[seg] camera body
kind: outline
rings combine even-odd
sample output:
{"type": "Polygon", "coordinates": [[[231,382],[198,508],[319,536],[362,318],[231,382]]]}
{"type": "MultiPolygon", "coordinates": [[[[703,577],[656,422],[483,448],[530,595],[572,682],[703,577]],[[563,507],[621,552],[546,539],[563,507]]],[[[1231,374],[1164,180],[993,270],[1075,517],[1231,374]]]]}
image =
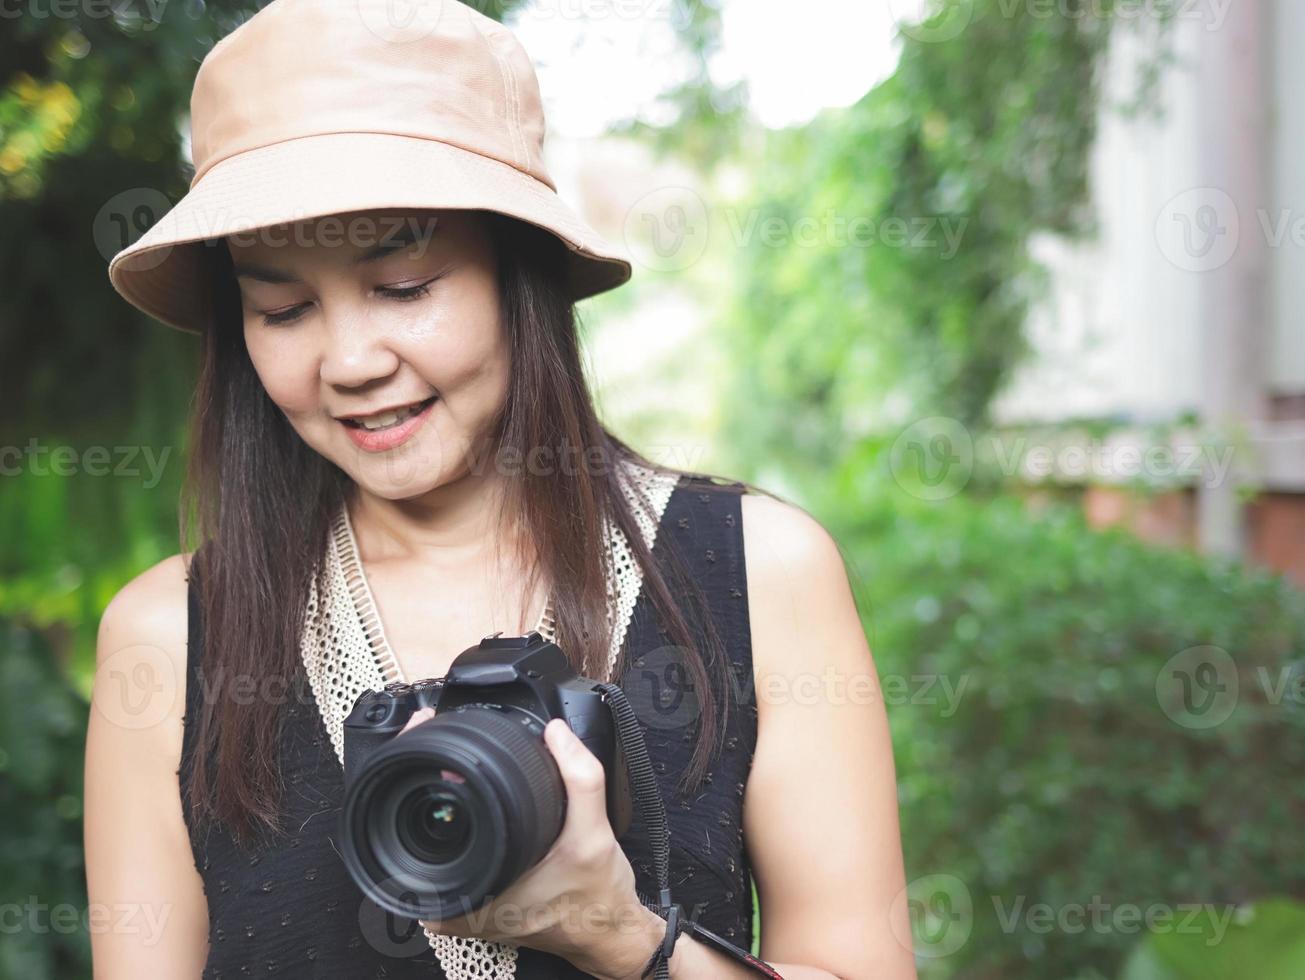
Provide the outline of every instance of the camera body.
{"type": "Polygon", "coordinates": [[[545,854],[561,831],[567,799],[560,773],[542,737],[546,723],[561,717],[602,764],[606,777],[608,818],[618,838],[629,828],[631,809],[631,788],[611,712],[597,683],[578,676],[560,648],[534,631],[524,636],[489,636],[457,657],[446,676],[362,693],[344,723],[345,798],[342,815],[342,854],[350,874],[368,896],[390,912],[414,918],[438,919],[467,914],[507,887],[545,854]],[[436,716],[396,739],[415,712],[433,706],[436,716]]]}

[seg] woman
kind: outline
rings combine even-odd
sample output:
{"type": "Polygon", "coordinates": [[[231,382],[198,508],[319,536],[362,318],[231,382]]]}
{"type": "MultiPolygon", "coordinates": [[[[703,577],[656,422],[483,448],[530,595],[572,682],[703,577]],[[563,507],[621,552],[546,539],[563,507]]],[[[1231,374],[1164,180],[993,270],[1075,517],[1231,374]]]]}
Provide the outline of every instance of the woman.
{"type": "MultiPolygon", "coordinates": [[[[656,959],[669,923],[639,899],[656,892],[648,840],[638,823],[618,839],[606,815],[604,768],[561,720],[544,731],[569,801],[561,833],[542,860],[480,910],[416,928],[366,903],[338,856],[342,722],[358,693],[394,681],[441,677],[458,654],[493,632],[553,638],[583,677],[619,680],[635,707],[668,817],[672,897],[690,918],[739,947],[752,943],[752,882],[763,922],[759,953],[787,978],[913,978],[891,750],[872,663],[836,544],[807,513],[742,485],[653,465],[601,427],[585,385],[572,304],[627,280],[630,264],[562,204],[542,164],[543,119],[533,70],[512,34],[453,0],[397,24],[382,0],[276,0],[213,48],[197,75],[191,118],[196,173],[190,195],[109,267],[114,286],[142,311],[204,338],[183,536],[203,543],[144,572],[115,595],[101,621],[86,774],[86,850],[91,907],[136,907],[141,928],[94,930],[96,977],[639,977],[656,959]]],[[[669,975],[688,978],[756,975],[694,934],[670,935],[669,975]]]]}

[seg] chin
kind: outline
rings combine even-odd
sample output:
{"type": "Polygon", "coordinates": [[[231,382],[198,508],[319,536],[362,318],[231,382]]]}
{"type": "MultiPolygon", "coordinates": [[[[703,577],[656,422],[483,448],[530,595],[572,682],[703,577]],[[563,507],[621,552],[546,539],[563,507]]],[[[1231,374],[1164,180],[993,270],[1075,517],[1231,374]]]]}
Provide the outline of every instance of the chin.
{"type": "Polygon", "coordinates": [[[400,469],[401,463],[382,463],[345,470],[359,487],[375,497],[393,501],[407,500],[417,498],[449,482],[443,474],[429,470],[386,473],[387,469],[393,470],[400,469]]]}

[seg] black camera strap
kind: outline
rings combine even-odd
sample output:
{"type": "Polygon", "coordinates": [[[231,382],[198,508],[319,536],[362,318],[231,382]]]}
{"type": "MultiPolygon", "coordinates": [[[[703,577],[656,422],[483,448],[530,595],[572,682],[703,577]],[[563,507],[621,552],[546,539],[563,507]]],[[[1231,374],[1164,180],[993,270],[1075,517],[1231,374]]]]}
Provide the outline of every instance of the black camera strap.
{"type": "Polygon", "coordinates": [[[763,961],[686,917],[681,906],[673,902],[669,883],[670,839],[664,804],[652,767],[638,719],[623,690],[615,683],[598,684],[614,717],[618,739],[625,757],[635,804],[638,808],[649,837],[659,895],[655,898],[639,894],[641,902],[667,920],[667,930],[664,942],[649,961],[642,974],[644,978],[651,976],[658,980],[669,980],[669,960],[679,935],[687,931],[709,946],[745,965],[761,976],[782,980],[781,975],[763,961]]]}

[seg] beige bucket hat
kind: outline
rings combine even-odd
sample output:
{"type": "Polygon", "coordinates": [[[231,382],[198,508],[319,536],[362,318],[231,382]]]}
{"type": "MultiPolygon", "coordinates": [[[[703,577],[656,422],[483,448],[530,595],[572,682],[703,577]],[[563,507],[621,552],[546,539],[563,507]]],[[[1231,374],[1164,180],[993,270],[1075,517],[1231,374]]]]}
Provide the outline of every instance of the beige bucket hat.
{"type": "Polygon", "coordinates": [[[196,170],[187,194],[140,238],[110,259],[109,276],[114,288],[133,305],[170,326],[200,334],[210,323],[203,241],[312,218],[383,208],[484,209],[520,219],[553,233],[567,245],[566,288],[574,301],[614,288],[630,280],[632,263],[561,200],[542,160],[545,122],[536,73],[527,53],[509,28],[456,0],[275,0],[213,46],[199,68],[191,98],[191,153],[196,170]]]}

